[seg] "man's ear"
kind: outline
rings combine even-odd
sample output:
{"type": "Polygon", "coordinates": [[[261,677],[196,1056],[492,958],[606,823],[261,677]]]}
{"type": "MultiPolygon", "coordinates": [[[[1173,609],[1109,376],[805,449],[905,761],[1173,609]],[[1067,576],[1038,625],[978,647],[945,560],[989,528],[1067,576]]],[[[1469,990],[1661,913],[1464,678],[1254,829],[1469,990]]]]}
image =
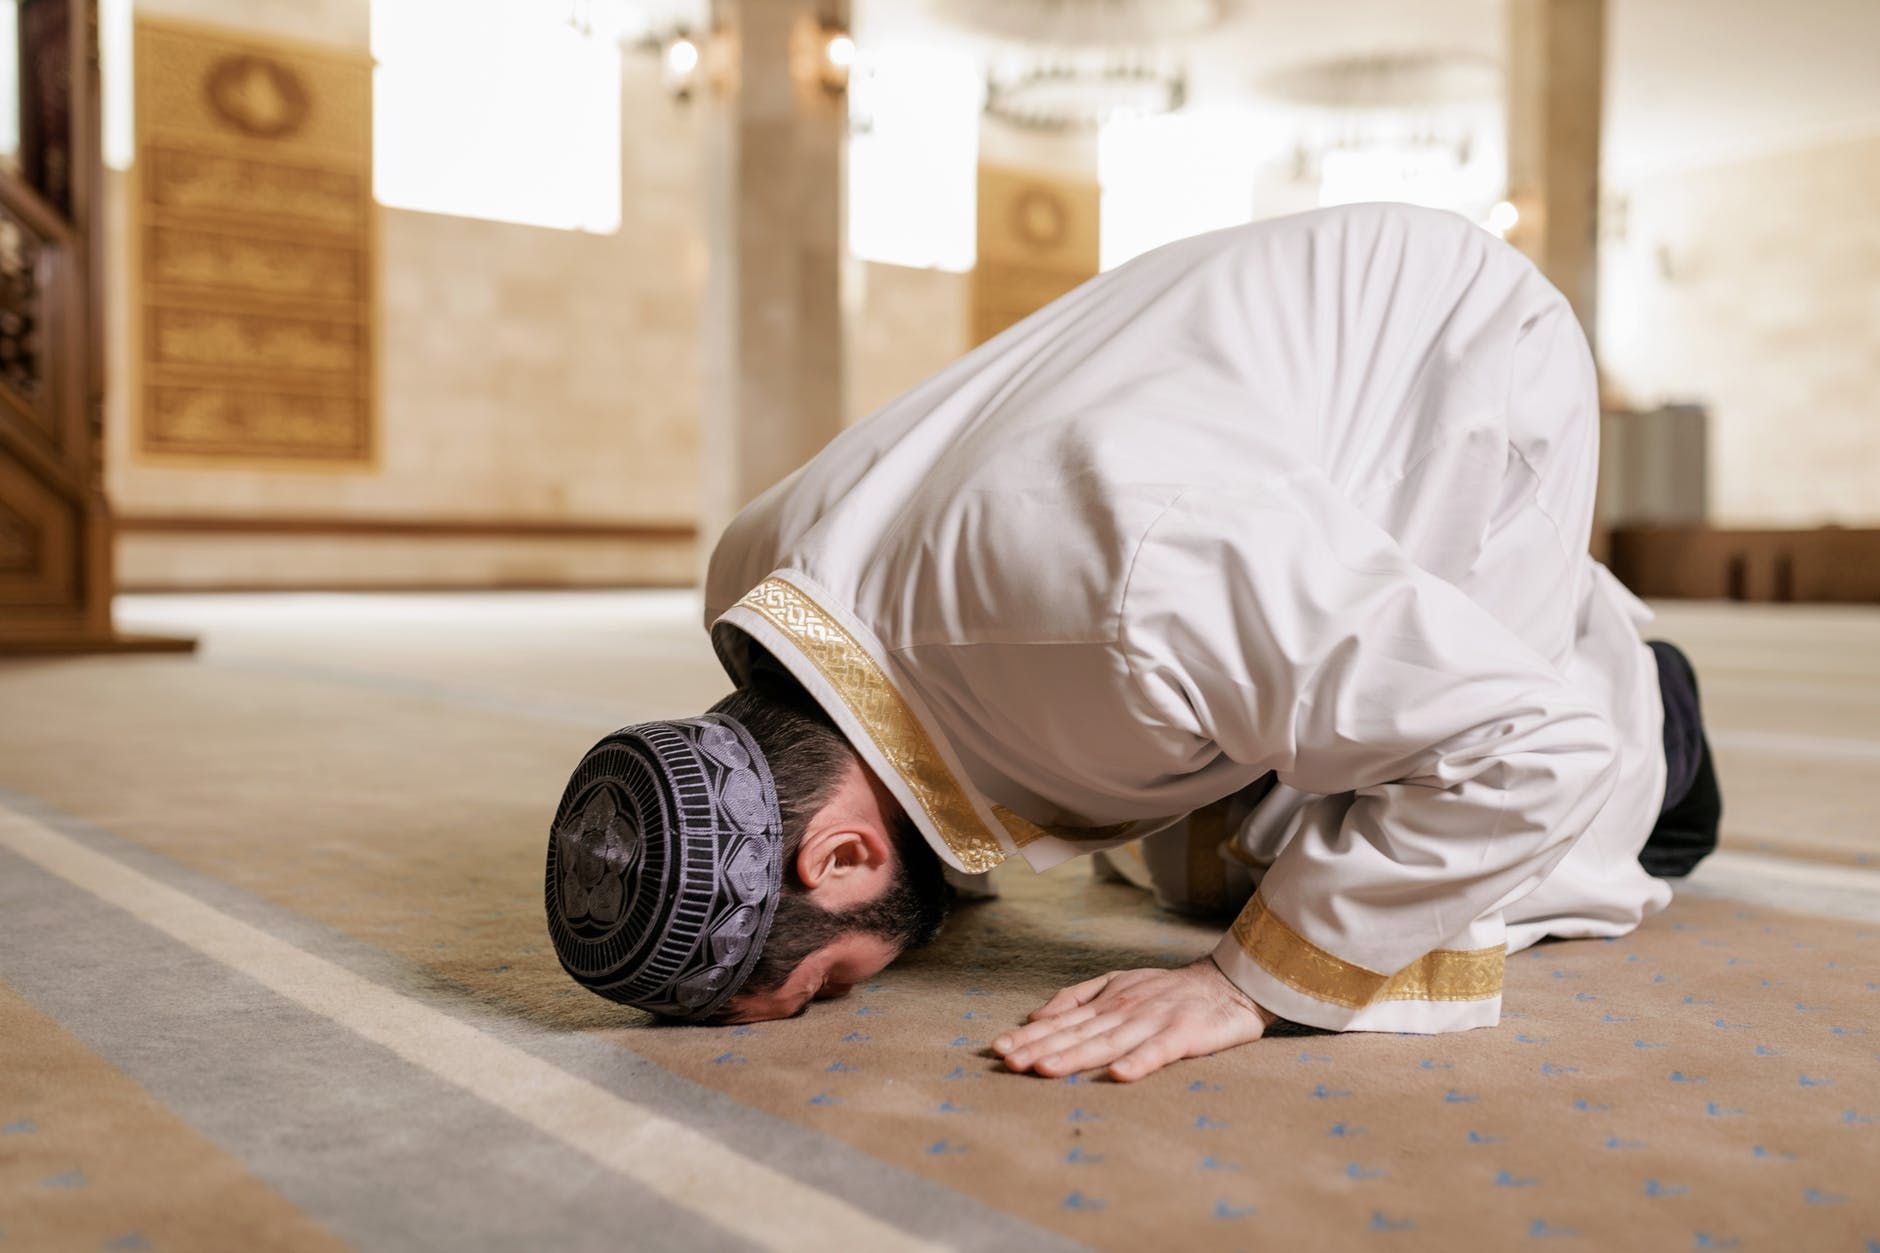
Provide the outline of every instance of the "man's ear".
{"type": "Polygon", "coordinates": [[[882,877],[892,868],[893,848],[887,833],[879,825],[851,814],[833,821],[813,820],[803,837],[795,860],[798,875],[807,890],[823,908],[838,911],[871,900],[878,894],[882,877]]]}

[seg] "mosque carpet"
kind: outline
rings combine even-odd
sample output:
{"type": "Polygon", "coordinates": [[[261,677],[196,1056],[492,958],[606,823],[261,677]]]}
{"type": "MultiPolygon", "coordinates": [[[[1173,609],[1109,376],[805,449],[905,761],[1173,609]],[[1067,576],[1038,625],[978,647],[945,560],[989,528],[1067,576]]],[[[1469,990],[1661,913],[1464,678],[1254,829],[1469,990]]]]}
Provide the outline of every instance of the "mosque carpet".
{"type": "Polygon", "coordinates": [[[1678,608],[1662,625],[1699,663],[1730,808],[1726,846],[1665,913],[1619,941],[1546,944],[1512,959],[1500,1028],[1440,1037],[1285,1032],[1228,1054],[1179,1064],[1136,1085],[1004,1074],[986,1044],[1060,986],[1106,969],[1186,961],[1214,937],[1076,863],[1044,875],[1003,867],[1000,900],[961,907],[940,942],[800,1019],[745,1027],[665,1028],[580,991],[558,970],[541,923],[541,858],[548,812],[580,751],[617,724],[701,708],[721,688],[688,597],[145,600],[127,608],[140,629],[202,628],[201,658],[67,659],[0,663],[0,1249],[810,1248],[1880,1249],[1880,823],[1870,816],[1880,753],[1880,615],[1678,608]]]}

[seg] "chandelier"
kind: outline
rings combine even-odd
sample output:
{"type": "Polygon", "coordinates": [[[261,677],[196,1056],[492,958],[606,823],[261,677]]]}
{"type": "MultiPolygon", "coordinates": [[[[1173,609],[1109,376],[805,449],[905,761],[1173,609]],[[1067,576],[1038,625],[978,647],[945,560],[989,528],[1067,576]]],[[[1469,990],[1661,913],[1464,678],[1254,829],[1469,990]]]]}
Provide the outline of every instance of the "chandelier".
{"type": "Polygon", "coordinates": [[[1030,131],[1068,131],[1092,128],[1120,118],[1147,116],[1174,111],[1182,106],[1187,92],[1186,76],[1178,60],[1131,51],[1098,49],[1090,51],[1066,51],[1041,55],[1023,54],[994,60],[988,69],[985,114],[1030,131]]]}
{"type": "Polygon", "coordinates": [[[1072,47],[1134,46],[1192,37],[1216,23],[1221,15],[1221,0],[938,0],[937,7],[946,19],[999,40],[1072,47]]]}
{"type": "Polygon", "coordinates": [[[1411,51],[1340,57],[1287,69],[1264,79],[1263,93],[1292,107],[1295,129],[1293,172],[1301,180],[1319,178],[1328,158],[1337,153],[1422,152],[1459,167],[1471,165],[1500,110],[1500,68],[1492,60],[1461,52],[1411,51]]]}
{"type": "Polygon", "coordinates": [[[993,41],[987,72],[986,115],[1034,132],[1087,130],[1116,119],[1169,112],[1181,107],[1187,96],[1187,76],[1176,46],[1214,25],[1221,16],[1221,0],[933,0],[941,17],[993,41]]]}

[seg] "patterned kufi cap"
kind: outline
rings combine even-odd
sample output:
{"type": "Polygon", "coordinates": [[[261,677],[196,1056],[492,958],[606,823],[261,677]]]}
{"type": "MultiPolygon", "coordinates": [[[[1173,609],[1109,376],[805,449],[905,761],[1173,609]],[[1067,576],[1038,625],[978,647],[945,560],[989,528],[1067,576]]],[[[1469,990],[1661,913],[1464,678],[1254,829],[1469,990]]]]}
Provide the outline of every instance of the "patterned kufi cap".
{"type": "Polygon", "coordinates": [[[770,767],[746,728],[729,716],[711,714],[695,719],[645,723],[616,731],[591,748],[574,772],[559,803],[548,841],[545,887],[548,928],[562,965],[581,985],[609,999],[682,1019],[708,1016],[737,992],[757,960],[771,925],[781,884],[782,822],[770,767]]]}

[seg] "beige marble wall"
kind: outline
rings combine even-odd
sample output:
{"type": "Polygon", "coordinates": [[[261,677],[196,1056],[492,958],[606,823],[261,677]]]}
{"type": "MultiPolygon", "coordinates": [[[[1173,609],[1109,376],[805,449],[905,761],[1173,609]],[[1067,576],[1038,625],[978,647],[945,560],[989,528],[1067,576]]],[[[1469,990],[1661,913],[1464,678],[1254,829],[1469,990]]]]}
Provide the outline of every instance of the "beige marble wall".
{"type": "Polygon", "coordinates": [[[1609,384],[1635,407],[1648,408],[1667,400],[1697,400],[1711,409],[1710,463],[1712,520],[1722,524],[1788,526],[1880,523],[1880,135],[1869,136],[1690,172],[1670,173],[1618,186],[1602,244],[1599,350],[1609,384]]]}
{"type": "MultiPolygon", "coordinates": [[[[365,470],[281,470],[156,461],[133,450],[130,254],[126,212],[132,172],[107,179],[111,388],[107,402],[107,487],[118,514],[494,520],[582,524],[690,524],[698,512],[699,338],[706,270],[699,110],[673,102],[660,85],[656,60],[629,50],[623,60],[623,221],[618,233],[602,236],[379,208],[377,465],[365,470]]],[[[425,582],[429,569],[451,583],[553,582],[559,569],[571,581],[672,581],[671,542],[642,547],[608,539],[530,540],[521,550],[454,537],[376,542],[362,536],[301,541],[132,533],[119,544],[120,581],[136,587],[273,582],[425,582]]],[[[366,0],[161,0],[138,10],[292,37],[365,45],[366,0]]]]}
{"type": "Polygon", "coordinates": [[[132,532],[118,536],[119,586],[123,591],[297,589],[530,588],[689,585],[696,576],[694,545],[688,540],[655,538],[459,537],[241,534],[180,537],[132,532]]]}
{"type": "Polygon", "coordinates": [[[702,541],[711,545],[740,509],[808,460],[842,429],[844,415],[840,283],[843,246],[843,158],[848,122],[846,97],[826,89],[816,71],[821,21],[847,23],[847,0],[714,0],[716,83],[702,94],[709,158],[705,213],[712,263],[705,313],[700,520],[702,541]]]}
{"type": "Polygon", "coordinates": [[[967,351],[970,345],[970,274],[851,261],[845,287],[845,352],[847,421],[857,422],[938,372],[967,351]]]}
{"type": "Polygon", "coordinates": [[[137,14],[229,26],[282,37],[365,47],[369,43],[370,0],[132,0],[137,14]]]}

